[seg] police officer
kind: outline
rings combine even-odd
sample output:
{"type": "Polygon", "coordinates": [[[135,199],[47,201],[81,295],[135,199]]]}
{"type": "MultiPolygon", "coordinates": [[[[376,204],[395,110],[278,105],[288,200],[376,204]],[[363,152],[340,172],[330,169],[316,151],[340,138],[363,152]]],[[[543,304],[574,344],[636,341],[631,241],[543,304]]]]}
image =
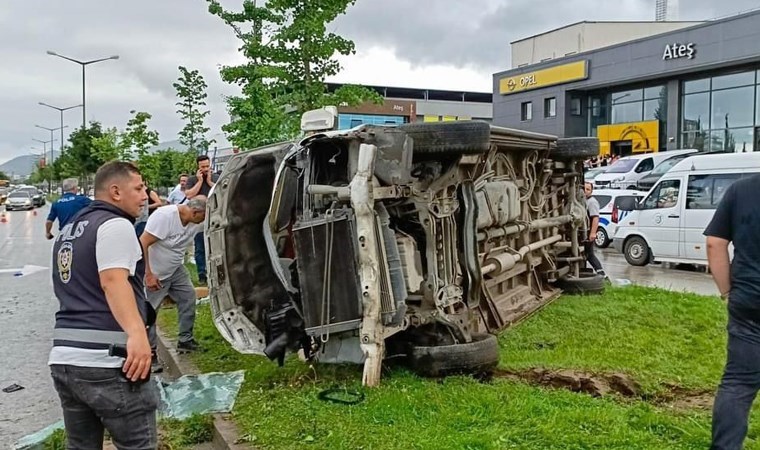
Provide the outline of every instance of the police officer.
{"type": "Polygon", "coordinates": [[[61,401],[69,448],[102,448],[104,428],[108,430],[116,447],[120,449],[155,449],[157,444],[156,421],[158,394],[155,383],[147,382],[151,361],[151,351],[146,330],[151,314],[145,296],[141,247],[134,232],[133,223],[146,199],[145,189],[140,172],[132,163],[115,161],[103,165],[95,174],[95,200],[62,229],[54,244],[52,274],[55,294],[61,306],[57,314],[49,363],[54,384],[61,401]]]}
{"type": "Polygon", "coordinates": [[[89,205],[91,201],[88,197],[78,194],[78,182],[76,178],[69,178],[64,180],[62,184],[63,196],[52,205],[45,224],[46,235],[47,239],[55,238],[51,232],[54,221],[57,219],[59,224],[59,230],[63,228],[80,210],[89,205]]]}

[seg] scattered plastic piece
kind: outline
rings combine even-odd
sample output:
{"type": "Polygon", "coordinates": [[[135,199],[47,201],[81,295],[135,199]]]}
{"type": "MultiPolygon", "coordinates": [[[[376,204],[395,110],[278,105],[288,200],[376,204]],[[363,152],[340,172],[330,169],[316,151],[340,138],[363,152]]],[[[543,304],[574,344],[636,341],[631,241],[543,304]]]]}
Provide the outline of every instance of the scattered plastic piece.
{"type": "Polygon", "coordinates": [[[13,384],[2,389],[2,391],[6,393],[10,393],[18,391],[25,389],[23,386],[13,383],[15,384],[13,384]]]}
{"type": "Polygon", "coordinates": [[[56,430],[64,428],[64,422],[61,420],[35,433],[26,436],[17,441],[14,446],[14,450],[44,450],[44,443],[56,430]]]}
{"type": "Polygon", "coordinates": [[[613,283],[615,286],[625,286],[632,285],[632,282],[628,279],[615,279],[614,278],[613,283]]]}
{"type": "Polygon", "coordinates": [[[184,376],[169,384],[158,383],[162,403],[159,411],[161,415],[182,420],[196,414],[222,413],[231,412],[244,378],[245,371],[222,373],[217,372],[198,375],[190,375],[184,376]]]}
{"type": "Polygon", "coordinates": [[[201,305],[210,303],[210,297],[206,296],[205,297],[199,298],[197,299],[196,304],[197,305],[201,305]]]}

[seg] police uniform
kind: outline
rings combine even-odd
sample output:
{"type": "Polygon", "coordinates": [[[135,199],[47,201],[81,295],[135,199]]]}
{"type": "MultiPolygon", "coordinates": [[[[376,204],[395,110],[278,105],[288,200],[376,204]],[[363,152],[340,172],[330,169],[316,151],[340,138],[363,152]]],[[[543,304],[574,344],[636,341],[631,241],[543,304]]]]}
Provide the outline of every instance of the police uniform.
{"type": "Polygon", "coordinates": [[[129,279],[138,309],[146,325],[155,317],[147,303],[143,281],[144,267],[140,245],[133,231],[134,219],[116,206],[100,201],[95,201],[78,213],[61,231],[54,243],[52,273],[54,292],[61,305],[56,317],[52,348],[49,361],[54,384],[60,398],[70,446],[74,448],[100,448],[104,427],[108,430],[118,448],[150,449],[156,447],[155,412],[159,401],[155,381],[131,383],[122,372],[124,358],[109,354],[109,346],[126,347],[127,336],[112,314],[100,283],[99,272],[113,268],[129,269],[129,279]]]}
{"type": "Polygon", "coordinates": [[[78,212],[91,203],[91,200],[85,196],[68,192],[63,194],[63,196],[52,205],[47,220],[53,222],[58,218],[59,226],[59,230],[63,228],[78,212]]]}

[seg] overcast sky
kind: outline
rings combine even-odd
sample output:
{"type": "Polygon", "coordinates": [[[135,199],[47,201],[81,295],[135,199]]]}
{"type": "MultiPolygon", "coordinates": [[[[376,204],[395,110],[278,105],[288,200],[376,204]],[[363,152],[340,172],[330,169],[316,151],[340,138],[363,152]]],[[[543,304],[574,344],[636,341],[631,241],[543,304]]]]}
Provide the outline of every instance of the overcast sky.
{"type": "MultiPolygon", "coordinates": [[[[0,8],[0,163],[41,146],[32,139],[49,139],[49,133],[34,126],[59,127],[59,112],[37,105],[40,101],[61,107],[81,104],[81,68],[77,65],[46,54],[49,49],[82,61],[118,54],[121,58],[87,67],[87,119],[101,121],[105,126],[125,127],[130,110],[137,109],[153,113],[152,126],[159,131],[162,141],[174,140],[182,125],[175,111],[175,94],[172,84],[177,79],[179,64],[201,71],[208,83],[211,132],[220,132],[220,126],[228,120],[222,96],[236,91],[219,80],[218,65],[238,63],[238,43],[226,25],[208,13],[206,0],[31,0],[5,0],[0,8]]],[[[490,92],[492,73],[510,68],[509,42],[581,20],[652,20],[656,0],[359,0],[331,28],[355,42],[358,54],[343,58],[344,71],[333,81],[382,85],[490,92]]],[[[760,6],[753,0],[680,0],[680,20],[701,20],[727,15],[760,6]]],[[[81,109],[66,112],[65,122],[71,129],[81,125],[81,109]]],[[[242,0],[222,0],[227,7],[240,6],[242,0]]]]}

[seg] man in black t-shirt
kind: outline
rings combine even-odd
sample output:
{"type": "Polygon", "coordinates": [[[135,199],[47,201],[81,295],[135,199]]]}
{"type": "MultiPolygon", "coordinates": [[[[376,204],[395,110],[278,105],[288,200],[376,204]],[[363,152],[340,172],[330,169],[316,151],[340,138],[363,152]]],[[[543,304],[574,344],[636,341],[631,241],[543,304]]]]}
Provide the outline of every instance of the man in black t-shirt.
{"type": "MultiPolygon", "coordinates": [[[[215,184],[218,179],[218,175],[211,172],[211,163],[208,155],[201,155],[197,157],[197,170],[196,175],[188,178],[186,185],[185,195],[188,200],[200,195],[208,197],[211,189],[215,184]]],[[[205,244],[203,231],[195,236],[194,243],[196,268],[198,273],[199,282],[203,285],[207,284],[205,253],[205,244]]]]}
{"type": "Polygon", "coordinates": [[[760,174],[738,180],[727,189],[710,223],[704,233],[707,237],[707,252],[710,269],[721,296],[728,304],[728,332],[727,361],[714,404],[712,424],[712,449],[740,449],[747,433],[749,413],[754,399],[760,387],[760,204],[757,200],[757,194],[760,190],[760,174]],[[729,242],[734,245],[734,259],[730,262],[729,253],[729,242]]]}

